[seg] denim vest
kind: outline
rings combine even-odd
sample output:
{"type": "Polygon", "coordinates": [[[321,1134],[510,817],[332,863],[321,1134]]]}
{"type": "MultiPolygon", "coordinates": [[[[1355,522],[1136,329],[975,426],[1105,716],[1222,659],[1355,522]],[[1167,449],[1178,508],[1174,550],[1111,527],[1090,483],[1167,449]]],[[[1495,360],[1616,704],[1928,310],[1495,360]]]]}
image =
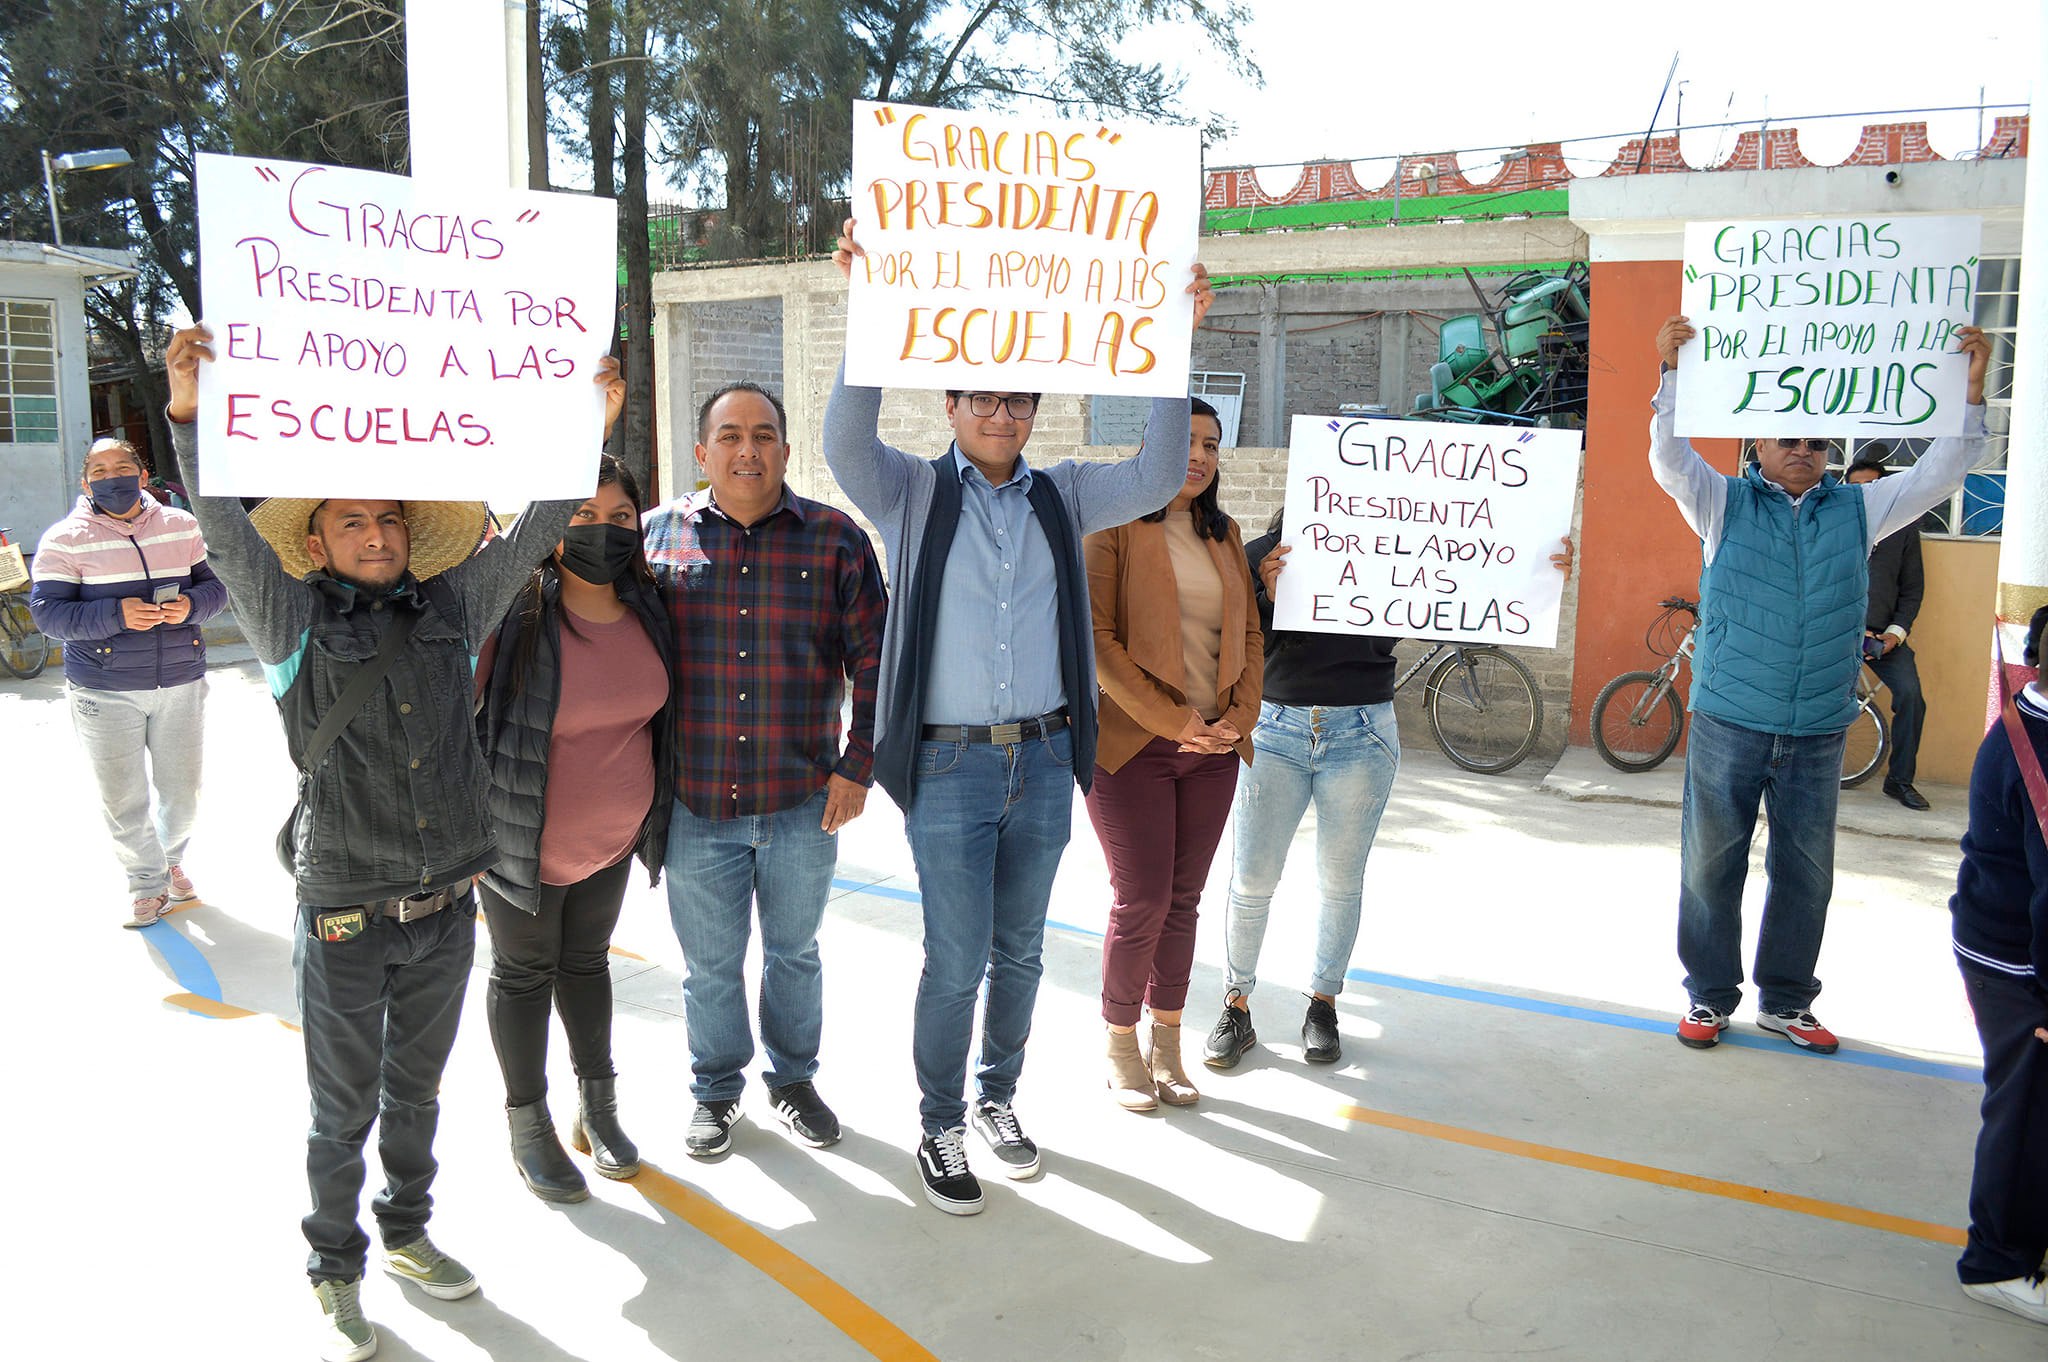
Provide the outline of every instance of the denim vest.
{"type": "Polygon", "coordinates": [[[1869,542],[1864,497],[1829,475],[1796,504],[1752,467],[1742,478],[1729,478],[1722,539],[1701,577],[1701,620],[1691,698],[1694,711],[1755,731],[1802,737],[1845,730],[1857,709],[1854,695],[1868,594],[1869,542]]]}

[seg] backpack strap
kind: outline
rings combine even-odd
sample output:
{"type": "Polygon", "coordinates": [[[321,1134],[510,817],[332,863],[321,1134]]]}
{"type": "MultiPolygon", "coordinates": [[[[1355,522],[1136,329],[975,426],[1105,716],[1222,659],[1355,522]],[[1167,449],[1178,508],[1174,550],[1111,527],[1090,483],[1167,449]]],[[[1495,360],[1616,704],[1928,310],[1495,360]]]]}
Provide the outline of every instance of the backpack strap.
{"type": "Polygon", "coordinates": [[[387,675],[396,656],[413,630],[418,618],[418,611],[397,611],[373,659],[357,669],[334,703],[322,717],[309,742],[300,771],[302,785],[310,779],[341,732],[361,710],[371,694],[387,675]]]}

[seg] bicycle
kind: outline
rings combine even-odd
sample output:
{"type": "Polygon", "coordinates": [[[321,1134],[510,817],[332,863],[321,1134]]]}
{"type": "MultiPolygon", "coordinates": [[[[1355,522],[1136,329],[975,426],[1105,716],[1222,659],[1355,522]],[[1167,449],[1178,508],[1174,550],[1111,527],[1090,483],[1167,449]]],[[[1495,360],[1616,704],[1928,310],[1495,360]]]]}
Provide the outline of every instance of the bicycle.
{"type": "MultiPolygon", "coordinates": [[[[1676,692],[1676,676],[1695,652],[1694,637],[1699,623],[1698,601],[1671,596],[1659,602],[1663,610],[1646,632],[1645,646],[1669,660],[1656,671],[1629,671],[1608,682],[1598,694],[1591,709],[1590,726],[1595,749],[1610,766],[1623,771],[1645,771],[1660,765],[1675,749],[1685,729],[1685,710],[1676,692]],[[1675,618],[1683,612],[1693,620],[1674,640],[1675,618]]],[[[1889,729],[1873,702],[1880,685],[1866,666],[1859,669],[1856,690],[1858,708],[1846,735],[1841,786],[1850,789],[1865,782],[1878,768],[1889,749],[1889,729]]]]}
{"type": "Polygon", "coordinates": [[[1448,758],[1463,769],[1484,774],[1500,774],[1513,768],[1533,751],[1542,725],[1543,705],[1534,677],[1525,665],[1510,654],[1492,645],[1469,646],[1438,640],[1395,680],[1396,693],[1448,648],[1450,652],[1425,680],[1424,708],[1433,741],[1448,758]]]}
{"type": "Polygon", "coordinates": [[[49,641],[35,624],[26,599],[25,589],[31,581],[19,547],[10,542],[8,528],[0,527],[0,665],[20,679],[32,679],[43,671],[49,655],[49,641]]]}

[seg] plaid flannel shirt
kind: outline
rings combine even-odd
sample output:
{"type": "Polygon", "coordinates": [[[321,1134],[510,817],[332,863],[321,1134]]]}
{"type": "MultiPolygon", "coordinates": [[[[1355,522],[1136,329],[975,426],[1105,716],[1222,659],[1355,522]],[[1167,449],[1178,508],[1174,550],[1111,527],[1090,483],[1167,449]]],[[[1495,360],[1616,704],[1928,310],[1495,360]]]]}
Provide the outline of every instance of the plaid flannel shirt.
{"type": "Polygon", "coordinates": [[[670,504],[646,520],[645,553],[664,590],[676,637],[677,796],[699,817],[716,819],[771,814],[800,804],[813,796],[833,773],[866,786],[872,780],[875,703],[887,595],[869,538],[846,513],[784,490],[780,505],[755,526],[742,527],[717,508],[708,488],[670,504]],[[843,753],[839,726],[844,686],[851,681],[852,713],[843,753]]]}

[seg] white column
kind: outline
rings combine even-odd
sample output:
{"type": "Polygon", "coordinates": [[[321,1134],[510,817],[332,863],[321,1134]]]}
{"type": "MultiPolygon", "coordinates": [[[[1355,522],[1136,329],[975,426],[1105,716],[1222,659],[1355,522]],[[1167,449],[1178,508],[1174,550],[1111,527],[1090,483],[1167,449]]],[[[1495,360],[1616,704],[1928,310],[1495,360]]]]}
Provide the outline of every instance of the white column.
{"type": "MultiPolygon", "coordinates": [[[[2035,609],[2048,604],[2048,147],[2034,156],[2030,145],[2026,174],[2021,254],[2022,262],[2015,345],[2012,422],[1998,576],[1997,613],[2015,686],[2026,678],[2018,672],[2025,627],[2035,609]]],[[[2037,44],[2035,89],[2048,89],[2048,48],[2037,44]]]]}
{"type": "Polygon", "coordinates": [[[417,179],[526,189],[528,182],[524,0],[406,0],[408,89],[412,175],[417,179]]]}

